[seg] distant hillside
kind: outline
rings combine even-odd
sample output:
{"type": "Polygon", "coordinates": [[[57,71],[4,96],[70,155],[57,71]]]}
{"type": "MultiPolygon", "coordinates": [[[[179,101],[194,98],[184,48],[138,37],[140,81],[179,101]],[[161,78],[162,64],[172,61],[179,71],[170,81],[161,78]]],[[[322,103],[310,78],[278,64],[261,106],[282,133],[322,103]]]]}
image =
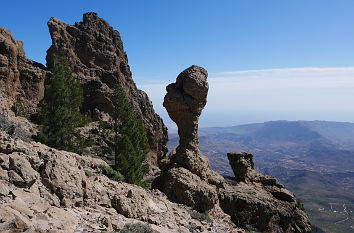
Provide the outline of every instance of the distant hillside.
{"type": "MultiPolygon", "coordinates": [[[[313,223],[326,232],[353,232],[354,223],[353,216],[354,204],[354,123],[350,123],[319,121],[273,121],[269,122],[225,127],[201,128],[199,132],[200,148],[203,153],[209,157],[213,169],[226,176],[233,175],[226,156],[226,152],[239,151],[244,151],[253,153],[255,157],[255,164],[260,171],[277,177],[303,201],[312,219],[313,223]]],[[[169,150],[178,145],[178,134],[170,134],[170,140],[168,144],[169,150]]]]}

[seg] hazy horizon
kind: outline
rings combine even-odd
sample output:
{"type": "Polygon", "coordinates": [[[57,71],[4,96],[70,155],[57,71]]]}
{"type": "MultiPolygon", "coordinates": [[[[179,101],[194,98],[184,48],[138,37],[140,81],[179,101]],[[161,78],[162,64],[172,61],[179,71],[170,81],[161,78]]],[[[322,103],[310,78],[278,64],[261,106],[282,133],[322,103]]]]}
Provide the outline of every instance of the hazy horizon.
{"type": "MultiPolygon", "coordinates": [[[[354,116],[354,67],[342,67],[322,68],[306,67],[304,68],[268,69],[258,70],[252,70],[217,73],[210,73],[208,78],[209,86],[208,102],[200,118],[200,127],[229,126],[252,123],[261,123],[266,121],[283,120],[317,120],[347,122],[353,122],[354,116]]],[[[175,79],[165,83],[143,84],[138,83],[138,87],[145,91],[149,96],[157,113],[162,117],[166,125],[170,127],[175,127],[175,125],[170,119],[166,111],[162,105],[165,92],[166,85],[175,81],[175,79]]]]}

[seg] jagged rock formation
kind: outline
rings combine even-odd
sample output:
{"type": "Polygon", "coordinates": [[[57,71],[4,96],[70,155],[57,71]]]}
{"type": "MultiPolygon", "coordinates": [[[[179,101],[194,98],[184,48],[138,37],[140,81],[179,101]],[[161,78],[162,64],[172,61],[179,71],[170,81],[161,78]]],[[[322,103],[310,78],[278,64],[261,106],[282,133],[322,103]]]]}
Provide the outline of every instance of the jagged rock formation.
{"type": "Polygon", "coordinates": [[[230,164],[235,174],[235,178],[224,178],[209,168],[209,159],[201,154],[198,147],[198,119],[206,102],[208,87],[206,70],[197,66],[191,66],[178,76],[176,82],[167,86],[167,93],[164,100],[164,104],[172,120],[176,122],[181,143],[163,164],[161,174],[153,183],[153,187],[158,188],[168,196],[170,200],[190,206],[199,211],[213,212],[213,209],[221,208],[226,214],[230,215],[233,222],[238,226],[250,231],[273,232],[311,232],[311,227],[307,215],[297,207],[297,203],[294,194],[287,190],[273,177],[260,174],[254,169],[253,156],[245,152],[233,153],[228,154],[230,164]]]}
{"type": "Polygon", "coordinates": [[[124,224],[137,222],[150,225],[157,232],[190,232],[190,228],[200,232],[244,232],[229,221],[226,215],[216,212],[211,217],[211,221],[197,217],[190,208],[170,202],[165,195],[157,190],[148,191],[138,186],[112,181],[101,173],[101,165],[107,166],[107,163],[102,160],[85,156],[81,156],[74,153],[56,150],[36,142],[26,143],[19,139],[14,139],[4,132],[0,132],[0,232],[109,232],[118,231],[123,228],[124,224]]]}
{"type": "Polygon", "coordinates": [[[258,173],[254,168],[253,155],[245,152],[234,152],[227,155],[231,166],[235,175],[233,179],[227,178],[222,188],[218,190],[219,201],[222,209],[231,216],[232,220],[237,226],[251,230],[255,230],[263,232],[311,232],[311,226],[307,215],[297,207],[297,202],[294,194],[286,189],[276,178],[258,173]]]}
{"type": "Polygon", "coordinates": [[[60,54],[66,54],[73,69],[73,75],[81,81],[84,89],[84,110],[90,113],[94,120],[99,119],[102,112],[111,113],[113,108],[110,98],[114,87],[117,83],[122,86],[129,100],[133,105],[136,113],[142,117],[145,126],[147,130],[147,134],[151,150],[149,157],[150,161],[156,164],[160,160],[165,157],[167,151],[166,144],[168,139],[167,130],[162,120],[155,112],[151,102],[145,92],[138,90],[132,78],[132,74],[129,67],[127,55],[124,50],[122,41],[119,32],[115,30],[104,20],[98,17],[96,13],[87,13],[83,15],[83,21],[74,25],[69,25],[55,18],[51,18],[48,23],[49,30],[52,40],[52,45],[47,52],[47,65],[50,69],[53,65],[53,56],[60,54]]]}
{"type": "Polygon", "coordinates": [[[0,87],[6,95],[12,108],[20,107],[29,114],[36,112],[36,106],[43,97],[44,93],[44,82],[49,73],[44,66],[31,60],[26,58],[23,46],[23,42],[14,39],[10,31],[0,26],[0,87]],[[15,106],[20,103],[23,106],[15,106]]]}

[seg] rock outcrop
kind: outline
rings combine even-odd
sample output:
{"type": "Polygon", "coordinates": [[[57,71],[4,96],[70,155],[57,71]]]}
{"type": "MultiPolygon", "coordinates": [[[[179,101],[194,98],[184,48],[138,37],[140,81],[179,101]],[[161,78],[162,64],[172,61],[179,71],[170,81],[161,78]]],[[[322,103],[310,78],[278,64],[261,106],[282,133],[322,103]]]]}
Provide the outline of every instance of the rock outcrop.
{"type": "Polygon", "coordinates": [[[198,139],[198,119],[206,103],[208,90],[207,76],[207,72],[204,68],[193,65],[178,75],[176,82],[166,86],[167,93],[164,99],[164,105],[171,119],[177,123],[180,139],[180,143],[176,150],[170,154],[168,159],[164,161],[161,174],[153,183],[153,187],[157,188],[164,192],[171,200],[188,205],[199,211],[210,211],[217,206],[218,201],[217,196],[217,186],[221,184],[223,180],[221,176],[209,168],[209,159],[200,153],[198,139]]]}
{"type": "Polygon", "coordinates": [[[253,155],[245,152],[232,152],[227,154],[228,159],[235,176],[235,179],[239,181],[244,181],[251,178],[255,176],[254,173],[256,172],[254,168],[253,155]]]}
{"type": "Polygon", "coordinates": [[[166,87],[167,93],[165,96],[163,105],[166,109],[171,119],[177,124],[180,141],[177,151],[182,151],[186,149],[197,149],[198,145],[198,120],[205,105],[206,105],[209,86],[207,80],[208,73],[204,68],[193,65],[178,75],[175,83],[170,84],[166,87]]]}
{"type": "Polygon", "coordinates": [[[209,168],[210,163],[207,157],[201,154],[199,149],[198,134],[198,119],[207,101],[208,86],[207,79],[208,73],[204,68],[193,65],[182,72],[178,76],[175,83],[168,85],[166,89],[167,93],[165,96],[163,104],[172,120],[177,123],[180,140],[179,145],[173,153],[169,156],[169,163],[183,167],[202,178],[202,179],[215,184],[219,183],[223,178],[209,168]]]}
{"type": "Polygon", "coordinates": [[[115,232],[121,230],[126,223],[139,223],[148,225],[156,232],[240,232],[244,232],[229,221],[226,215],[215,212],[211,219],[203,218],[188,207],[170,202],[164,194],[157,190],[148,191],[137,186],[111,180],[102,174],[101,166],[109,166],[103,160],[64,151],[53,149],[36,142],[24,142],[19,139],[14,139],[4,132],[0,132],[0,232],[115,232]]]}
{"type": "Polygon", "coordinates": [[[44,82],[49,73],[46,68],[42,65],[27,58],[26,58],[23,46],[23,42],[14,39],[10,31],[0,26],[0,88],[7,97],[12,108],[17,112],[19,108],[27,114],[31,114],[37,111],[36,104],[44,97],[44,82]]]}
{"type": "Polygon", "coordinates": [[[255,230],[263,232],[311,232],[311,226],[307,215],[297,207],[297,202],[294,194],[286,189],[276,178],[258,173],[254,168],[253,155],[245,152],[234,152],[227,155],[231,166],[235,174],[235,178],[226,178],[223,187],[218,190],[219,202],[222,209],[231,216],[232,220],[237,226],[251,230],[255,230]]]}
{"type": "Polygon", "coordinates": [[[167,86],[167,93],[164,100],[164,105],[171,119],[177,123],[180,140],[180,144],[169,156],[164,162],[160,176],[153,182],[153,187],[158,188],[168,196],[171,201],[185,204],[197,210],[212,213],[214,209],[220,209],[230,216],[232,221],[238,226],[250,231],[271,232],[311,232],[311,226],[307,215],[297,207],[297,202],[294,194],[289,191],[273,177],[260,174],[254,168],[253,155],[244,152],[228,153],[228,158],[235,175],[234,178],[224,178],[209,168],[209,159],[200,153],[198,146],[198,119],[206,102],[208,87],[206,70],[197,66],[191,66],[178,76],[176,82],[167,86]]]}
{"type": "Polygon", "coordinates": [[[66,55],[73,70],[73,76],[81,81],[84,89],[84,111],[89,112],[95,121],[98,119],[102,113],[112,113],[113,107],[110,99],[115,85],[118,84],[122,86],[129,100],[133,105],[136,113],[141,116],[147,131],[147,135],[151,150],[149,154],[149,159],[152,163],[157,164],[159,160],[165,157],[167,151],[166,144],[168,139],[167,130],[162,120],[155,112],[151,102],[145,92],[138,90],[133,80],[128,61],[119,32],[115,30],[104,20],[98,17],[96,13],[87,13],[83,15],[83,21],[74,25],[69,25],[55,18],[51,18],[48,23],[49,30],[52,40],[52,45],[47,52],[47,65],[50,69],[53,65],[53,56],[61,54],[66,55]]]}

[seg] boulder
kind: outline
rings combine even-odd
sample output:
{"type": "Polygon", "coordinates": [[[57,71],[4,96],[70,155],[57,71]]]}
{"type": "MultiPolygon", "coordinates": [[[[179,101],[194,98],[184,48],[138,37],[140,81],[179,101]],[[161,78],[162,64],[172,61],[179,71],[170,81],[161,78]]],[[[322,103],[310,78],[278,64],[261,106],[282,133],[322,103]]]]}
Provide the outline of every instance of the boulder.
{"type": "Polygon", "coordinates": [[[218,201],[216,187],[209,185],[198,176],[194,174],[188,170],[184,168],[180,167],[181,168],[173,168],[164,173],[164,175],[159,177],[157,181],[161,187],[161,191],[165,193],[172,201],[185,204],[201,212],[207,211],[213,208],[218,201]]]}
{"type": "Polygon", "coordinates": [[[254,168],[253,155],[245,152],[232,152],[227,154],[228,159],[235,176],[235,179],[244,181],[253,177],[254,175],[254,168]]]}
{"type": "Polygon", "coordinates": [[[274,177],[259,173],[254,169],[253,155],[245,152],[230,152],[227,155],[231,167],[236,177],[226,179],[222,187],[218,189],[218,197],[220,206],[224,212],[230,215],[233,222],[237,225],[251,231],[270,232],[311,232],[311,226],[307,215],[297,207],[297,202],[294,194],[288,190],[274,177]]]}

